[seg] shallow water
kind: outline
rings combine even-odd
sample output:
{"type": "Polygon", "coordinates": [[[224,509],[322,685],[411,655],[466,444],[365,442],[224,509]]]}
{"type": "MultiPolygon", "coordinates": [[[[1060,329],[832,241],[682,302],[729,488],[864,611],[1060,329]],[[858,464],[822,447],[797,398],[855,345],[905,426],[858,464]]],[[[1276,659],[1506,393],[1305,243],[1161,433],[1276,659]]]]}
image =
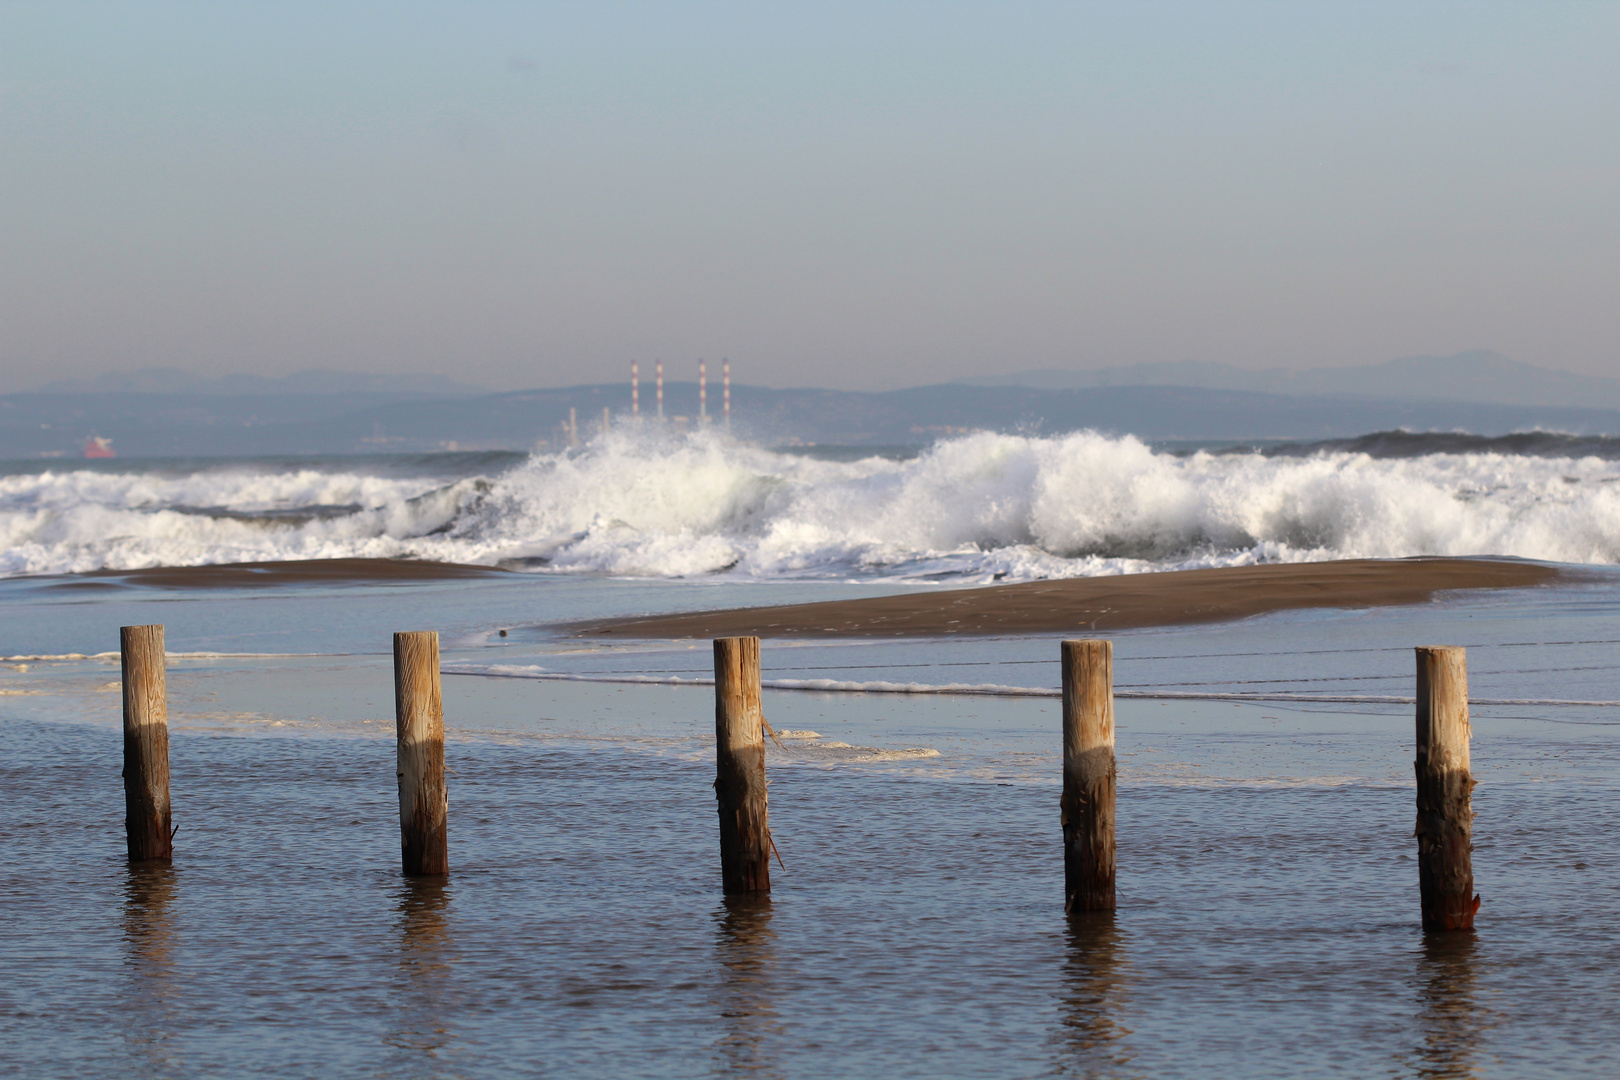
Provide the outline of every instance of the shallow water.
{"type": "MultiPolygon", "coordinates": [[[[1476,884],[1484,899],[1477,934],[1426,940],[1417,923],[1410,705],[1126,698],[1119,701],[1119,913],[1072,923],[1063,917],[1056,702],[1041,697],[765,692],[774,726],[805,734],[770,752],[772,828],[783,856],[769,905],[725,905],[719,897],[712,786],[712,692],[705,687],[446,675],[452,876],[440,885],[399,878],[387,629],[443,626],[446,667],[510,666],[589,676],[701,677],[706,645],[578,646],[534,628],[547,617],[758,598],[731,588],[585,581],[497,590],[481,585],[288,589],[262,595],[111,589],[73,598],[19,582],[8,593],[3,655],[101,651],[122,622],[166,621],[171,650],[239,655],[175,657],[170,680],[177,860],[171,870],[133,871],[123,862],[116,660],[13,661],[0,668],[0,837],[8,854],[0,892],[0,1039],[8,1072],[54,1075],[772,1076],[1609,1076],[1620,1005],[1620,709],[1610,706],[1502,705],[1475,709],[1476,884]]],[[[1326,696],[1411,694],[1411,644],[1467,643],[1476,698],[1616,700],[1615,584],[1455,597],[1420,607],[1362,612],[1293,612],[1221,626],[1116,634],[1116,680],[1148,693],[1277,691],[1326,696]]],[[[766,644],[765,675],[984,683],[1041,688],[1057,684],[1053,640],[766,644]]]]}

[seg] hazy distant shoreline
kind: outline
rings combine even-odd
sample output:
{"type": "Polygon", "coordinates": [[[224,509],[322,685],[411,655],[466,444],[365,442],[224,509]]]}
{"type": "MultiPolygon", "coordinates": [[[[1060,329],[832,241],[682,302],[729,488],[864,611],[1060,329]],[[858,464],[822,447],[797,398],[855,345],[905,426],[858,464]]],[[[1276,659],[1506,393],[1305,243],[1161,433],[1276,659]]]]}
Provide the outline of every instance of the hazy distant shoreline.
{"type": "MultiPolygon", "coordinates": [[[[762,387],[740,378],[732,384],[731,430],[744,439],[768,444],[919,445],[977,431],[1053,435],[1083,429],[1156,441],[1281,440],[1309,443],[1390,431],[1465,432],[1487,437],[1542,431],[1587,436],[1620,435],[1620,379],[1575,375],[1478,352],[1317,371],[1250,372],[1225,365],[1189,362],[1090,370],[1045,370],[884,391],[762,387]]],[[[631,418],[679,432],[725,423],[719,381],[710,377],[706,404],[693,378],[667,378],[661,419],[650,373],[643,372],[639,414],[633,414],[629,378],[567,387],[491,393],[437,376],[385,377],[310,371],[281,380],[233,376],[212,381],[161,370],[46,391],[0,395],[0,459],[76,459],[89,437],[106,438],[121,457],[229,456],[557,450],[576,445],[631,418]]]]}

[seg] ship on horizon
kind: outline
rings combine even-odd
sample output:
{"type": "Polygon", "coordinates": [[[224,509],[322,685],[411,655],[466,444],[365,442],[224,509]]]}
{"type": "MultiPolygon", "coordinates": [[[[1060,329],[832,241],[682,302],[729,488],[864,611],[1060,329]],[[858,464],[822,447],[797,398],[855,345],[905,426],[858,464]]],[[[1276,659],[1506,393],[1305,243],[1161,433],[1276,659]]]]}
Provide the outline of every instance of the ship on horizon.
{"type": "Polygon", "coordinates": [[[117,457],[110,438],[91,435],[83,447],[83,456],[88,459],[108,459],[117,457]]]}

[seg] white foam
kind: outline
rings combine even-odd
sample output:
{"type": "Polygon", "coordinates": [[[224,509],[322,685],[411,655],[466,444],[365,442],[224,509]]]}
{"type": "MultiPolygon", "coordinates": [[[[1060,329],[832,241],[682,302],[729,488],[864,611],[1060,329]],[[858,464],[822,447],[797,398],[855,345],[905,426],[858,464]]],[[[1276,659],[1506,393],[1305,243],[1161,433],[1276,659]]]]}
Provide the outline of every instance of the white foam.
{"type": "MultiPolygon", "coordinates": [[[[340,657],[366,654],[344,653],[288,653],[203,651],[199,652],[171,652],[164,653],[167,660],[205,659],[258,659],[340,657]]],[[[121,659],[122,653],[115,651],[107,651],[92,654],[76,653],[52,654],[22,654],[11,656],[0,656],[0,662],[37,661],[70,661],[87,660],[108,661],[121,659]]]]}
{"type": "Polygon", "coordinates": [[[814,740],[805,742],[796,742],[781,748],[767,744],[767,753],[775,758],[792,762],[828,764],[888,762],[940,757],[938,749],[924,747],[886,748],[858,746],[839,741],[814,740]]]}
{"type": "MultiPolygon", "coordinates": [[[[761,679],[761,688],[830,693],[857,693],[1038,698],[1061,698],[1062,690],[1054,687],[1026,687],[989,683],[929,683],[824,679],[761,679]]],[[[1411,705],[1416,702],[1413,696],[1364,694],[1336,694],[1309,692],[1191,691],[1144,689],[1115,691],[1114,698],[1125,700],[1171,700],[1270,703],[1411,705]]],[[[701,687],[714,685],[713,678],[629,674],[556,672],[538,665],[486,665],[459,663],[443,665],[443,674],[553,681],[701,687]]],[[[1469,698],[1470,705],[1620,708],[1620,700],[1525,698],[1469,698]]],[[[819,737],[812,733],[796,733],[794,737],[819,737]]]]}
{"type": "Polygon", "coordinates": [[[21,574],[326,557],[406,557],[517,566],[549,572],[652,576],[700,575],[996,579],[1017,580],[1329,558],[1494,554],[1576,563],[1620,563],[1620,462],[1483,453],[1384,459],[1340,451],[1301,458],[1159,453],[1136,439],[1085,432],[1049,438],[982,433],[939,443],[913,460],[822,461],[744,446],[712,430],[677,438],[646,427],[618,429],[575,452],[538,454],[497,477],[375,476],[340,462],[329,469],[244,465],[182,474],[65,471],[0,477],[0,574],[21,574]]]}

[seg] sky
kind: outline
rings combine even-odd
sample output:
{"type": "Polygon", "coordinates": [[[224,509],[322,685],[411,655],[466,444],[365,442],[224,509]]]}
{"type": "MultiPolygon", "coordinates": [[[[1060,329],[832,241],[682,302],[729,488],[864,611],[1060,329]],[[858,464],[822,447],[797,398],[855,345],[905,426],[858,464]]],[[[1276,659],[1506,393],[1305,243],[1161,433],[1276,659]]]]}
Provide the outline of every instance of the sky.
{"type": "Polygon", "coordinates": [[[632,357],[691,379],[698,358],[730,358],[739,382],[880,390],[1005,371],[1197,358],[1254,368],[1335,366],[1483,348],[1549,367],[1620,377],[1620,3],[1221,3],[293,3],[0,3],[0,392],[149,366],[277,375],[312,367],[379,373],[438,373],[504,390],[621,379],[632,357]]]}

